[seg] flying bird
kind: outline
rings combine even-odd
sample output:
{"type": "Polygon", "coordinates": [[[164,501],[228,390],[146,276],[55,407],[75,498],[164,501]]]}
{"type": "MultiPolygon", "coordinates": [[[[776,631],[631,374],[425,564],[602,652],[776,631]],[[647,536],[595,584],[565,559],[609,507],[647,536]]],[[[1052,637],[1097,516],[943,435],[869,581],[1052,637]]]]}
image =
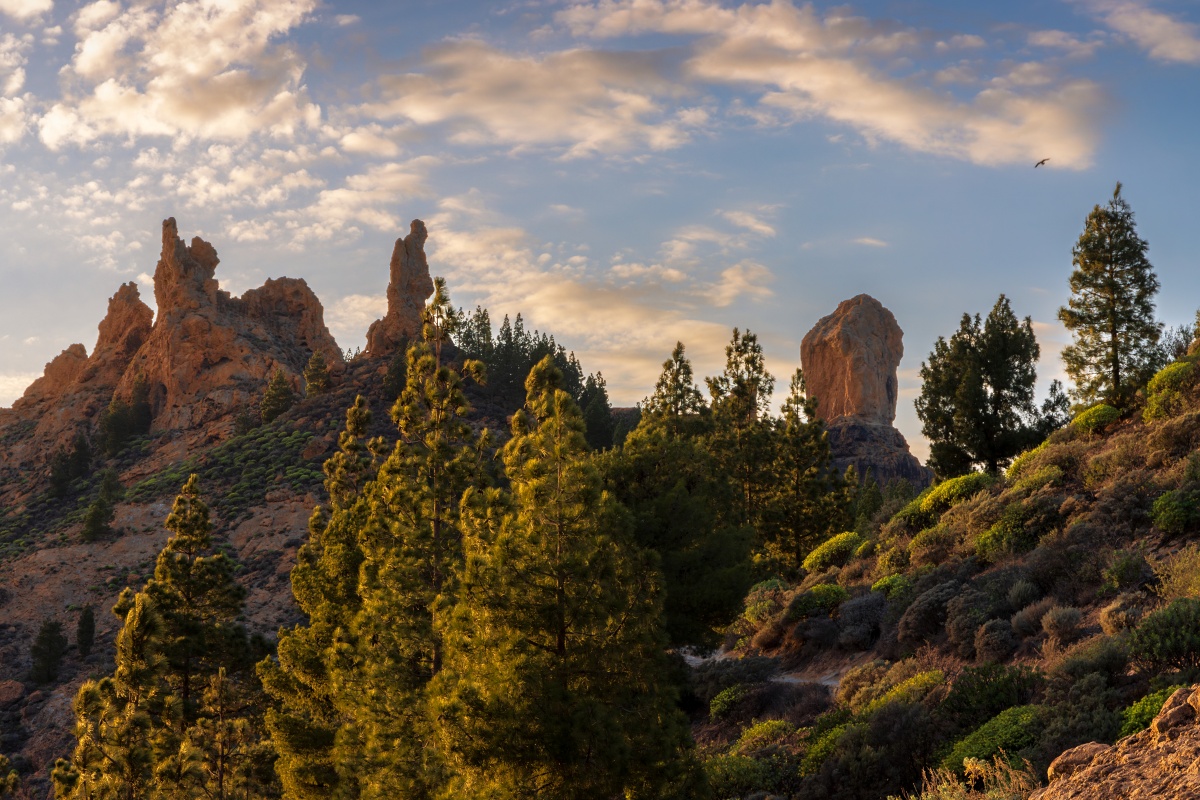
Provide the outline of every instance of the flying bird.
{"type": "Polygon", "coordinates": [[[1048,162],[1049,158],[1043,158],[1033,166],[1036,168],[1046,164],[1048,162]]]}

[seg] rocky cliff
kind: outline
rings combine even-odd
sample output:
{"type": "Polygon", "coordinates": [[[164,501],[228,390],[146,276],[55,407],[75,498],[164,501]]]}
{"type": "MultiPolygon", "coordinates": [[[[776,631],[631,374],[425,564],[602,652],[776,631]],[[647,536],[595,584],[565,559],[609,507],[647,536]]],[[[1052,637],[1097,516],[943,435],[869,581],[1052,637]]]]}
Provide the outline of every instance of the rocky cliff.
{"type": "Polygon", "coordinates": [[[1143,798],[1147,800],[1190,800],[1200,795],[1200,686],[1176,691],[1167,701],[1148,729],[1109,745],[1093,742],[1066,751],[1051,763],[1048,774],[1049,786],[1033,793],[1028,800],[1109,800],[1143,798]]]}
{"type": "Polygon", "coordinates": [[[852,463],[861,477],[868,471],[882,484],[897,478],[907,480],[921,488],[932,482],[932,474],[910,452],[904,437],[894,426],[898,397],[897,369],[903,355],[902,331],[891,312],[870,295],[862,294],[840,303],[835,312],[823,318],[804,336],[801,346],[801,359],[808,396],[817,400],[819,414],[827,423],[835,464],[842,470],[852,463]]]}

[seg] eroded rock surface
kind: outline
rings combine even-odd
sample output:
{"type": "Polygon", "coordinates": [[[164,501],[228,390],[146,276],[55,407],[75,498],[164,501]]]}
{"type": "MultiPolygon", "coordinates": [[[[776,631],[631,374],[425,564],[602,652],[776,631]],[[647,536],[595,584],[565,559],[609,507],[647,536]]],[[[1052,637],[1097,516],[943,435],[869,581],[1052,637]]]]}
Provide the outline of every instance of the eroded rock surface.
{"type": "Polygon", "coordinates": [[[868,470],[882,485],[898,477],[922,487],[931,483],[932,475],[910,452],[904,437],[894,426],[898,396],[897,368],[903,355],[902,332],[893,314],[874,298],[862,294],[841,303],[833,313],[823,318],[804,336],[801,346],[801,358],[808,396],[817,400],[819,415],[827,422],[835,466],[842,470],[853,463],[861,478],[868,470]]]}
{"type": "Polygon", "coordinates": [[[1152,800],[1180,800],[1200,797],[1200,722],[1195,711],[1200,705],[1200,686],[1175,691],[1148,729],[1123,739],[1112,746],[1096,743],[1085,744],[1065,752],[1053,761],[1047,774],[1051,785],[1032,794],[1029,800],[1152,800]]]}
{"type": "Polygon", "coordinates": [[[429,235],[422,220],[412,220],[409,235],[396,241],[390,263],[390,278],[387,290],[388,310],[384,318],[376,321],[370,326],[367,336],[367,353],[372,357],[382,357],[392,354],[405,342],[421,334],[421,314],[427,299],[434,289],[423,247],[429,235]]]}

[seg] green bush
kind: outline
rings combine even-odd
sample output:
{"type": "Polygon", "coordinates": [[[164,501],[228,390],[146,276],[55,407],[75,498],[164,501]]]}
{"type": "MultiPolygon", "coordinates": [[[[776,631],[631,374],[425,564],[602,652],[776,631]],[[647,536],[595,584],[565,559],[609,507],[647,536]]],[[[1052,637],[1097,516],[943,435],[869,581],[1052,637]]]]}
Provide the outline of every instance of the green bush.
{"type": "Polygon", "coordinates": [[[759,656],[749,656],[741,658],[712,659],[703,663],[692,672],[692,689],[701,702],[707,704],[725,689],[740,684],[758,684],[766,681],[778,670],[778,664],[775,659],[759,656]]]}
{"type": "Polygon", "coordinates": [[[795,732],[796,727],[787,721],[778,719],[771,719],[758,722],[744,730],[734,747],[734,751],[745,754],[751,754],[762,750],[778,743],[795,732]]]}
{"type": "Polygon", "coordinates": [[[766,761],[757,760],[744,755],[724,754],[704,760],[703,767],[714,797],[720,798],[741,797],[765,785],[770,778],[770,764],[766,761]]]}
{"type": "Polygon", "coordinates": [[[1166,701],[1179,687],[1173,686],[1149,694],[1121,711],[1122,721],[1120,736],[1125,737],[1146,729],[1161,710],[1166,701]]]}
{"type": "Polygon", "coordinates": [[[1040,468],[1028,475],[1017,480],[1013,485],[1016,490],[1033,493],[1047,486],[1060,486],[1066,477],[1064,471],[1059,465],[1049,464],[1040,468]]]}
{"type": "Polygon", "coordinates": [[[853,556],[855,551],[865,540],[859,534],[852,532],[844,532],[830,538],[809,553],[802,565],[807,572],[821,572],[832,566],[840,566],[844,564],[853,556]]]}
{"type": "Polygon", "coordinates": [[[956,743],[942,762],[942,767],[962,774],[964,759],[973,758],[988,761],[1002,753],[1011,758],[1020,750],[1035,744],[1043,724],[1043,714],[1041,706],[1027,705],[1006,709],[956,743]]]}
{"type": "Polygon", "coordinates": [[[949,718],[958,729],[973,730],[1006,709],[1031,703],[1042,689],[1044,678],[1040,672],[1027,666],[1006,666],[992,663],[963,669],[955,680],[948,694],[938,709],[939,713],[949,718]]]}
{"type": "Polygon", "coordinates": [[[744,601],[744,611],[743,616],[752,624],[757,625],[774,616],[779,610],[782,604],[782,596],[789,586],[780,579],[774,578],[759,583],[751,587],[744,601]]]}
{"type": "Polygon", "coordinates": [[[882,592],[889,600],[901,596],[911,590],[913,585],[910,579],[901,574],[892,574],[880,579],[873,584],[871,588],[872,592],[882,592]]]}
{"type": "Polygon", "coordinates": [[[976,539],[976,555],[985,562],[994,562],[1006,556],[1026,552],[1036,544],[1036,539],[1026,526],[1032,511],[1019,501],[1005,507],[1000,519],[976,539]]]}
{"type": "Polygon", "coordinates": [[[1152,507],[1151,515],[1154,526],[1165,533],[1175,535],[1182,533],[1189,527],[1194,526],[1200,518],[1200,492],[1188,490],[1176,489],[1165,493],[1156,499],[1152,507]]]}
{"type": "Polygon", "coordinates": [[[1150,613],[1133,632],[1130,638],[1130,656],[1140,666],[1156,672],[1168,669],[1186,670],[1200,667],[1200,600],[1189,598],[1179,598],[1163,609],[1150,613]]]}
{"type": "Polygon", "coordinates": [[[1088,435],[1095,435],[1119,420],[1121,412],[1113,406],[1101,403],[1091,407],[1081,412],[1069,423],[1072,429],[1088,435]]]}
{"type": "Polygon", "coordinates": [[[725,689],[712,698],[709,708],[710,717],[714,720],[724,719],[750,692],[750,687],[745,684],[736,684],[725,689]]]}
{"type": "Polygon", "coordinates": [[[827,758],[834,752],[841,737],[854,727],[865,729],[865,725],[861,723],[844,723],[828,730],[816,737],[803,757],[799,770],[800,774],[805,776],[815,774],[827,758]]]}
{"type": "Polygon", "coordinates": [[[1007,594],[1007,599],[1011,608],[1020,609],[1027,607],[1042,597],[1042,591],[1033,583],[1024,579],[1019,579],[1012,585],[1007,594]]]}
{"type": "Polygon", "coordinates": [[[1194,362],[1190,359],[1175,362],[1161,369],[1149,382],[1146,389],[1147,399],[1143,414],[1144,421],[1149,422],[1171,416],[1183,409],[1185,402],[1185,392],[1195,383],[1197,370],[1194,362]]]}
{"type": "Polygon", "coordinates": [[[817,614],[829,614],[850,597],[849,592],[842,587],[834,584],[818,584],[792,598],[787,609],[786,616],[787,621],[796,621],[817,614]]]}
{"type": "Polygon", "coordinates": [[[938,564],[945,560],[952,552],[957,542],[957,536],[950,526],[939,524],[920,532],[912,539],[907,548],[911,563],[917,566],[938,564]]]}
{"type": "Polygon", "coordinates": [[[910,561],[906,548],[898,546],[893,546],[879,555],[876,566],[877,573],[886,576],[904,572],[909,565],[910,561]]]}
{"type": "Polygon", "coordinates": [[[865,716],[875,713],[884,707],[893,703],[910,703],[917,702],[924,698],[930,691],[944,683],[945,677],[941,670],[930,670],[916,674],[893,687],[884,694],[867,704],[861,713],[865,716]]]}
{"type": "Polygon", "coordinates": [[[921,511],[930,515],[938,515],[958,503],[969,498],[991,486],[994,481],[993,475],[985,473],[970,473],[957,477],[948,479],[932,488],[921,500],[921,511]]]}
{"type": "Polygon", "coordinates": [[[1037,446],[1022,453],[1013,460],[1006,471],[1005,477],[1010,483],[1020,478],[1022,474],[1028,467],[1034,458],[1047,447],[1048,443],[1045,441],[1037,446]]]}

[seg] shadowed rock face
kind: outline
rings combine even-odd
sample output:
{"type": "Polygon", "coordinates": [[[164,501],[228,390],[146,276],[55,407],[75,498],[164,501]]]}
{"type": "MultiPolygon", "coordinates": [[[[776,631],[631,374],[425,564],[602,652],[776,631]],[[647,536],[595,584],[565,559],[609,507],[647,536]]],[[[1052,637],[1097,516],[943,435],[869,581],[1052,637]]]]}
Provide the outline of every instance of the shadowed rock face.
{"type": "Polygon", "coordinates": [[[387,290],[388,310],[384,318],[373,323],[367,333],[367,354],[372,357],[388,356],[401,347],[404,342],[420,335],[422,326],[421,316],[427,298],[432,294],[434,289],[424,248],[428,235],[425,225],[421,220],[412,220],[409,235],[396,241],[390,263],[390,278],[387,290]]]}
{"type": "Polygon", "coordinates": [[[893,425],[898,399],[897,369],[903,355],[902,332],[893,314],[874,298],[864,293],[841,303],[835,312],[821,319],[802,339],[801,358],[808,397],[817,399],[818,413],[826,420],[835,465],[842,470],[853,463],[861,478],[868,470],[882,484],[899,477],[923,488],[932,481],[932,473],[910,454],[906,440],[893,425]]]}

